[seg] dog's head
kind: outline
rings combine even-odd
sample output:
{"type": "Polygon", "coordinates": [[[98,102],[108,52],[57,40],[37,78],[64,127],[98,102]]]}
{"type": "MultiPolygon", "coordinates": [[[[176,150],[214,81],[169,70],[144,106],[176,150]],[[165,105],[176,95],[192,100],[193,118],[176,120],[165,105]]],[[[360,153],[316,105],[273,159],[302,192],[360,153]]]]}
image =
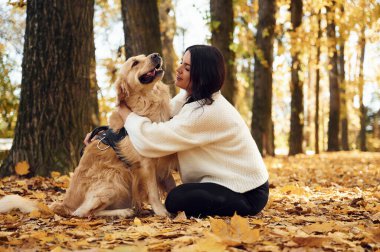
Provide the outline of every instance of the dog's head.
{"type": "Polygon", "coordinates": [[[129,58],[122,66],[119,72],[119,75],[116,82],[116,87],[118,98],[118,103],[122,102],[133,92],[138,92],[140,93],[146,90],[150,90],[155,86],[153,85],[163,78],[164,72],[162,68],[162,59],[158,53],[154,53],[147,56],[143,55],[140,55],[129,58]]]}

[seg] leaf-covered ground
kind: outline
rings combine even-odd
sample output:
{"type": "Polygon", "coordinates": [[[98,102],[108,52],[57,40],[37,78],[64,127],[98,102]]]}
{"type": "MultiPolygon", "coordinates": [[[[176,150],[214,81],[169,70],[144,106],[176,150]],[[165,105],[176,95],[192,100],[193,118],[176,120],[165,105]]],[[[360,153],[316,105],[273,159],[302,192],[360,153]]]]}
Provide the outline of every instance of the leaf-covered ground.
{"type": "Polygon", "coordinates": [[[182,213],[173,219],[156,217],[151,215],[139,216],[129,219],[105,218],[84,219],[74,218],[64,218],[51,214],[44,206],[55,200],[61,199],[69,181],[69,177],[56,174],[51,179],[37,177],[29,179],[11,177],[0,180],[0,196],[10,194],[18,194],[41,201],[41,211],[24,214],[15,210],[8,214],[0,214],[0,251],[65,251],[80,250],[103,251],[236,251],[380,251],[380,153],[342,152],[344,153],[329,153],[313,156],[301,155],[294,157],[265,158],[271,179],[270,202],[261,214],[248,218],[237,217],[227,218],[187,219],[182,213]]]}

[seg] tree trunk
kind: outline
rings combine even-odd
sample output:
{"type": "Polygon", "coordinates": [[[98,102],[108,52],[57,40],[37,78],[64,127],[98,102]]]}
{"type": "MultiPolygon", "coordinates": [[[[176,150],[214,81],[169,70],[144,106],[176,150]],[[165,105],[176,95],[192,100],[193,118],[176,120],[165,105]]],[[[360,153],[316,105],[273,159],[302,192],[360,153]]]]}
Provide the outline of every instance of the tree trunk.
{"type": "Polygon", "coordinates": [[[359,92],[360,114],[360,125],[359,142],[359,146],[361,151],[367,151],[366,140],[366,115],[367,110],[363,103],[364,78],[364,70],[365,48],[366,44],[365,31],[365,26],[363,25],[361,32],[359,41],[360,45],[361,52],[360,53],[360,60],[359,81],[359,92]]]}
{"type": "MultiPolygon", "coordinates": [[[[342,149],[346,151],[349,150],[348,131],[348,124],[347,101],[346,89],[345,72],[345,59],[344,61],[345,53],[345,39],[343,28],[341,25],[340,30],[341,35],[339,41],[339,69],[338,67],[339,73],[340,94],[340,98],[341,102],[340,106],[341,114],[340,112],[341,130],[341,139],[342,149]]],[[[340,15],[343,16],[344,14],[344,8],[343,4],[341,4],[340,11],[340,15]]]]}
{"type": "Polygon", "coordinates": [[[226,67],[226,76],[224,84],[222,88],[222,93],[231,104],[235,105],[236,103],[237,88],[236,83],[235,52],[231,50],[230,46],[233,42],[234,22],[234,16],[233,9],[232,0],[210,0],[211,28],[212,35],[211,40],[211,44],[221,50],[222,54],[223,54],[226,67]]]}
{"type": "Polygon", "coordinates": [[[376,139],[380,139],[380,109],[374,114],[373,127],[373,137],[376,139]]]}
{"type": "Polygon", "coordinates": [[[96,65],[95,48],[94,37],[94,33],[92,33],[91,46],[91,53],[90,74],[90,98],[89,105],[90,113],[91,121],[90,119],[91,124],[91,128],[94,128],[100,125],[99,104],[97,94],[98,96],[99,87],[97,83],[96,72],[96,65]]]}
{"type": "Polygon", "coordinates": [[[318,21],[318,36],[316,46],[317,46],[316,65],[317,66],[316,71],[316,75],[315,94],[316,98],[315,101],[315,153],[319,155],[319,104],[320,84],[320,70],[319,66],[321,50],[321,40],[322,36],[321,23],[321,12],[319,9],[317,23],[318,21]]]}
{"type": "MultiPolygon", "coordinates": [[[[270,133],[272,104],[272,74],[273,70],[272,66],[273,60],[273,47],[274,37],[275,17],[276,5],[275,0],[259,0],[259,19],[257,27],[255,56],[254,79],[254,93],[252,111],[252,117],[251,132],[262,155],[263,153],[263,147],[265,146],[264,139],[268,139],[268,134],[270,133]]],[[[266,154],[274,155],[274,152],[266,154]]]]}
{"type": "Polygon", "coordinates": [[[303,152],[302,148],[303,140],[303,84],[299,77],[301,70],[301,63],[299,58],[300,52],[298,44],[298,37],[297,30],[300,26],[302,21],[302,0],[291,0],[291,19],[293,30],[291,33],[292,41],[292,45],[296,48],[293,48],[292,53],[291,81],[290,92],[291,90],[291,119],[290,123],[289,146],[289,155],[294,155],[303,152]]]}
{"type": "Polygon", "coordinates": [[[141,0],[121,0],[123,25],[125,42],[126,58],[141,54],[147,55],[156,52],[162,55],[162,46],[157,1],[141,0]]]}
{"type": "Polygon", "coordinates": [[[170,91],[173,97],[176,93],[176,88],[174,84],[176,76],[176,70],[178,58],[175,52],[173,44],[173,40],[176,32],[176,19],[174,13],[174,8],[171,0],[159,0],[159,14],[160,18],[161,38],[162,44],[165,45],[162,49],[164,64],[165,74],[163,78],[163,82],[170,85],[170,91]]]}
{"type": "Polygon", "coordinates": [[[336,41],[335,22],[334,14],[335,12],[335,2],[334,0],[332,8],[326,6],[327,24],[328,47],[329,55],[329,81],[330,97],[328,131],[328,151],[339,151],[339,133],[340,111],[340,99],[339,92],[338,71],[337,64],[338,60],[336,47],[337,43],[336,41]]]}
{"type": "Polygon", "coordinates": [[[90,65],[92,53],[91,43],[93,28],[94,1],[82,0],[71,1],[67,0],[28,0],[24,49],[22,67],[21,97],[13,144],[9,153],[0,170],[0,176],[12,175],[15,164],[21,161],[26,161],[30,164],[31,175],[49,175],[52,170],[67,172],[72,170],[79,161],[79,150],[86,132],[90,129],[89,103],[90,85],[90,65]]]}

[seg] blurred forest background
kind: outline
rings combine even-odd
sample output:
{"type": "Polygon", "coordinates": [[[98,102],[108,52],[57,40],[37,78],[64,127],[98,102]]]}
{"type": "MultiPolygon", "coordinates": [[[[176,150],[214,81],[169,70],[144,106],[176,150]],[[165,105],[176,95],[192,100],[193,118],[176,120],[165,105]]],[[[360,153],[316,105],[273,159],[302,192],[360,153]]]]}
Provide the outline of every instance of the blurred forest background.
{"type": "MultiPolygon", "coordinates": [[[[85,133],[90,131],[93,127],[106,124],[108,113],[114,108],[115,100],[112,84],[120,64],[130,56],[143,53],[159,52],[164,57],[166,73],[163,82],[173,85],[176,66],[185,48],[194,42],[216,45],[225,57],[228,75],[222,93],[240,112],[249,126],[259,148],[263,155],[310,153],[347,150],[380,151],[380,2],[375,0],[257,0],[212,0],[208,1],[166,0],[94,0],[18,0],[0,0],[0,124],[0,140],[13,139],[12,147],[0,150],[0,177],[14,173],[14,166],[21,161],[27,161],[33,175],[48,175],[53,170],[64,172],[71,171],[78,163],[79,153],[85,133]]],[[[179,91],[172,85],[172,95],[179,91]]]]}

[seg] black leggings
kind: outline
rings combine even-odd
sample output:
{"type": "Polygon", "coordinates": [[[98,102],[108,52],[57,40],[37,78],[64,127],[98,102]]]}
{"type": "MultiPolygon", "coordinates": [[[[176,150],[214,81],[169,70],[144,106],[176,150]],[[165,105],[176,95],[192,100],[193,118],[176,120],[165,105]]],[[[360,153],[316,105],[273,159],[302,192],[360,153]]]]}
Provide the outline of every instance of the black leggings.
{"type": "Polygon", "coordinates": [[[269,187],[268,182],[266,182],[259,187],[244,193],[237,193],[223,186],[213,183],[192,183],[182,184],[170,191],[168,195],[165,203],[167,210],[171,213],[176,213],[183,210],[187,216],[199,217],[214,216],[233,216],[235,212],[240,216],[255,215],[261,211],[265,206],[268,200],[269,192],[269,187]]]}

